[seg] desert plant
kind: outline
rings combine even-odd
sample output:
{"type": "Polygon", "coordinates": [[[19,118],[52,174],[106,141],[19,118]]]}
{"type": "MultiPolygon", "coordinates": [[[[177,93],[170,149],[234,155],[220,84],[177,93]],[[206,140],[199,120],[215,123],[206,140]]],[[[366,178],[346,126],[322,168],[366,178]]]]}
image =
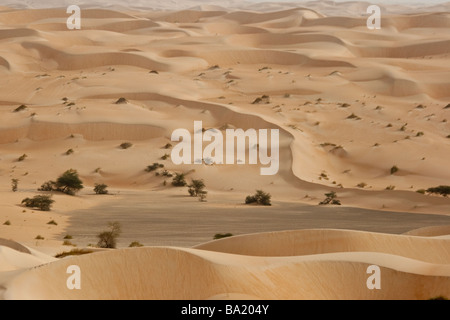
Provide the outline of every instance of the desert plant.
{"type": "Polygon", "coordinates": [[[37,240],[44,240],[45,238],[40,235],[38,235],[34,238],[37,240]]]}
{"type": "Polygon", "coordinates": [[[399,170],[400,169],[396,166],[393,166],[390,170],[390,174],[392,175],[398,172],[399,170]]]}
{"type": "Polygon", "coordinates": [[[203,180],[192,180],[192,184],[187,186],[190,188],[188,190],[189,194],[193,197],[199,196],[199,195],[204,189],[206,187],[203,180]]]}
{"type": "Polygon", "coordinates": [[[115,103],[116,104],[124,104],[128,103],[127,99],[123,97],[119,98],[115,103]]]}
{"type": "Polygon", "coordinates": [[[325,193],[326,198],[321,202],[320,201],[319,205],[329,205],[327,204],[336,205],[341,205],[341,204],[340,200],[336,199],[337,197],[337,196],[336,192],[333,191],[329,193],[325,193]]]}
{"type": "Polygon", "coordinates": [[[94,252],[91,250],[84,249],[80,249],[76,248],[78,249],[73,249],[70,251],[63,252],[55,255],[55,258],[63,258],[69,256],[77,256],[92,253],[94,252]]]}
{"type": "Polygon", "coordinates": [[[426,190],[424,189],[420,189],[415,192],[425,195],[426,194],[426,190]]]}
{"type": "Polygon", "coordinates": [[[224,238],[231,237],[234,235],[230,233],[221,234],[219,233],[220,234],[215,234],[214,238],[212,239],[216,240],[224,238]]]}
{"type": "Polygon", "coordinates": [[[15,109],[14,112],[17,112],[15,113],[26,110],[27,108],[27,106],[25,105],[21,105],[15,109]]]}
{"type": "Polygon", "coordinates": [[[353,113],[351,115],[346,118],[348,119],[361,120],[361,118],[353,113]]]}
{"type": "Polygon", "coordinates": [[[27,207],[33,208],[37,208],[43,211],[50,211],[52,205],[55,201],[50,198],[52,197],[45,195],[38,195],[33,198],[26,198],[21,202],[27,207]]]}
{"type": "Polygon", "coordinates": [[[66,155],[70,155],[74,153],[74,150],[72,149],[68,149],[65,153],[66,155]]]}
{"type": "Polygon", "coordinates": [[[447,186],[443,185],[441,186],[435,187],[427,189],[426,192],[429,193],[434,194],[438,194],[443,196],[446,197],[449,195],[450,195],[450,186],[447,186]]]}
{"type": "Polygon", "coordinates": [[[74,238],[70,235],[67,235],[62,239],[66,240],[70,240],[74,238]]]}
{"type": "Polygon", "coordinates": [[[416,135],[416,137],[420,137],[424,135],[424,132],[418,132],[416,135]]]}
{"type": "Polygon", "coordinates": [[[56,191],[59,191],[69,195],[75,195],[75,193],[84,188],[83,184],[78,175],[77,171],[73,169],[70,169],[65,172],[57,179],[56,184],[56,191]]]}
{"type": "Polygon", "coordinates": [[[68,240],[64,240],[63,242],[63,246],[76,246],[76,245],[72,243],[72,242],[68,240]]]}
{"type": "Polygon", "coordinates": [[[161,158],[161,160],[166,160],[170,158],[170,155],[168,154],[164,154],[161,158]]]}
{"type": "Polygon", "coordinates": [[[57,226],[58,224],[53,220],[50,221],[46,224],[50,225],[53,225],[57,226]]]}
{"type": "Polygon", "coordinates": [[[129,142],[125,142],[121,144],[120,147],[122,149],[128,149],[133,146],[133,144],[129,142]]]}
{"type": "Polygon", "coordinates": [[[94,191],[97,194],[103,195],[108,194],[108,190],[106,189],[109,187],[105,184],[95,184],[94,191]]]}
{"type": "Polygon", "coordinates": [[[147,166],[148,167],[144,170],[147,172],[152,172],[160,168],[164,168],[164,164],[154,163],[153,165],[147,166]]]}
{"type": "Polygon", "coordinates": [[[387,190],[391,190],[389,191],[395,190],[395,186],[391,185],[388,186],[384,189],[387,190]]]}
{"type": "Polygon", "coordinates": [[[3,225],[10,226],[11,224],[12,223],[8,220],[4,222],[3,225]]]}
{"type": "Polygon", "coordinates": [[[24,154],[18,158],[17,161],[20,162],[24,161],[28,156],[25,154],[24,154]]]}
{"type": "Polygon", "coordinates": [[[162,148],[167,149],[171,149],[173,147],[172,144],[168,143],[162,148]]]}
{"type": "Polygon", "coordinates": [[[269,104],[270,102],[270,97],[266,95],[261,96],[263,97],[259,97],[255,99],[252,103],[253,104],[269,104]]]}
{"type": "Polygon", "coordinates": [[[359,188],[364,188],[368,185],[367,184],[363,182],[361,183],[360,183],[356,186],[359,188]]]}
{"type": "Polygon", "coordinates": [[[19,180],[17,179],[11,179],[11,188],[13,192],[17,192],[18,188],[18,184],[19,180]]]}
{"type": "Polygon", "coordinates": [[[56,182],[54,181],[46,181],[48,182],[44,182],[38,190],[39,191],[57,191],[57,189],[56,182]]]}
{"type": "Polygon", "coordinates": [[[132,241],[134,242],[131,242],[129,246],[130,248],[135,247],[143,247],[144,245],[137,241],[132,241]]]}
{"type": "Polygon", "coordinates": [[[99,240],[97,246],[101,248],[109,248],[113,249],[116,248],[117,244],[117,238],[120,236],[121,232],[121,226],[119,222],[109,222],[108,225],[109,230],[101,232],[98,236],[99,240]]]}
{"type": "Polygon", "coordinates": [[[175,173],[175,177],[173,177],[172,185],[178,187],[183,187],[187,185],[187,182],[185,180],[185,175],[183,173],[179,174],[180,173],[175,173]]]}
{"type": "Polygon", "coordinates": [[[246,197],[245,202],[247,204],[255,204],[267,206],[271,206],[271,195],[261,190],[257,190],[255,194],[252,196],[250,196],[250,195],[246,197]]]}

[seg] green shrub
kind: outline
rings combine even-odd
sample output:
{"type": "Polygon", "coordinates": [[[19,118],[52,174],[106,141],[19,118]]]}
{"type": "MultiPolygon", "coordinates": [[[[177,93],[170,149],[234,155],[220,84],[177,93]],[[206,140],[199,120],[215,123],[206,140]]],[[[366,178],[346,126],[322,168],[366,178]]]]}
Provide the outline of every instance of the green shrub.
{"type": "Polygon", "coordinates": [[[271,196],[269,193],[265,193],[265,192],[261,190],[257,190],[255,194],[252,196],[247,196],[245,200],[245,203],[248,204],[255,204],[267,206],[271,206],[271,196]]]}
{"type": "Polygon", "coordinates": [[[132,241],[134,242],[131,242],[129,246],[130,248],[135,247],[143,247],[144,245],[137,241],[132,241]]]}
{"type": "Polygon", "coordinates": [[[84,249],[80,249],[76,248],[78,249],[72,249],[71,251],[67,252],[63,252],[55,255],[55,258],[63,258],[69,256],[77,256],[92,253],[94,252],[91,250],[84,249]]]}
{"type": "Polygon", "coordinates": [[[187,182],[185,180],[185,176],[182,172],[181,174],[177,173],[176,172],[175,177],[173,177],[172,185],[178,187],[183,187],[187,185],[187,182]]]}
{"type": "Polygon", "coordinates": [[[95,184],[94,191],[97,194],[103,195],[108,194],[108,190],[106,189],[109,187],[105,184],[95,184]]]}
{"type": "Polygon", "coordinates": [[[128,149],[132,147],[133,145],[133,144],[129,142],[125,142],[121,144],[120,147],[122,149],[128,149]]]}
{"type": "Polygon", "coordinates": [[[113,249],[116,248],[117,244],[117,238],[120,236],[121,232],[121,226],[119,222],[113,222],[108,224],[109,230],[101,232],[101,233],[97,236],[99,240],[97,246],[101,248],[109,248],[113,249]]]}
{"type": "Polygon", "coordinates": [[[75,193],[84,188],[82,181],[80,179],[76,170],[71,169],[69,170],[68,170],[59,177],[56,182],[57,191],[59,191],[69,195],[75,195],[75,193]]]}
{"type": "Polygon", "coordinates": [[[434,194],[438,194],[443,196],[446,197],[449,195],[450,195],[450,186],[447,186],[443,185],[441,186],[435,187],[427,189],[426,191],[429,193],[434,194]]]}
{"type": "Polygon", "coordinates": [[[50,198],[52,197],[45,195],[38,195],[33,198],[27,198],[23,200],[22,201],[22,205],[23,204],[27,207],[40,209],[42,211],[50,211],[52,205],[55,201],[50,198]]]}
{"type": "Polygon", "coordinates": [[[341,204],[340,200],[337,199],[337,195],[336,192],[332,191],[333,192],[327,193],[325,194],[326,198],[321,202],[320,201],[319,205],[329,205],[327,204],[336,205],[341,205],[341,204]]]}
{"type": "Polygon", "coordinates": [[[27,108],[27,106],[25,105],[21,105],[15,109],[14,112],[16,112],[16,113],[21,111],[25,111],[27,108]]]}
{"type": "Polygon", "coordinates": [[[230,233],[226,233],[224,234],[216,234],[213,239],[216,240],[224,238],[231,237],[234,235],[230,233]]]}
{"type": "Polygon", "coordinates": [[[152,172],[160,168],[164,168],[164,164],[154,163],[153,165],[147,166],[148,167],[144,170],[147,172],[152,172]]]}

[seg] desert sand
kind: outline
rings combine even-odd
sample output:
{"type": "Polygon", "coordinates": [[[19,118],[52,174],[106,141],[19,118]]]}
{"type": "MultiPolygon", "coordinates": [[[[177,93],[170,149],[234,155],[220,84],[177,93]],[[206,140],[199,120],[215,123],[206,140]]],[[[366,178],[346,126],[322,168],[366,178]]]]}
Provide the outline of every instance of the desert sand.
{"type": "Polygon", "coordinates": [[[164,1],[153,6],[138,1],[130,8],[114,0],[107,6],[79,2],[82,9],[82,30],[68,30],[65,4],[42,6],[41,2],[14,3],[0,2],[0,260],[0,299],[428,299],[439,296],[450,297],[450,198],[416,192],[449,183],[450,116],[450,3],[433,4],[425,8],[416,5],[382,4],[382,27],[378,30],[367,29],[366,2],[333,3],[329,2],[282,3],[222,2],[210,3],[186,2],[182,8],[164,1]],[[193,133],[193,121],[202,121],[204,129],[278,129],[280,134],[280,165],[277,175],[261,176],[259,165],[175,165],[170,158],[171,132],[182,127],[193,133]],[[85,188],[74,196],[47,192],[55,202],[51,211],[45,212],[21,206],[22,199],[40,194],[36,189],[71,168],[78,171],[85,188]],[[206,203],[189,196],[186,188],[173,188],[170,178],[144,170],[157,161],[170,173],[185,173],[187,180],[204,179],[208,193],[206,203]],[[98,235],[109,221],[120,221],[123,231],[116,250],[94,249],[98,235]],[[67,290],[67,266],[78,265],[83,271],[83,290],[67,290]],[[245,198],[259,188],[272,195],[272,207],[244,205],[245,198]],[[366,285],[368,266],[380,266],[382,289],[370,291],[366,285]],[[54,255],[75,248],[91,248],[95,253],[58,259],[54,255]],[[318,206],[330,190],[335,192],[343,206],[318,206]],[[96,195],[92,189],[97,182],[109,185],[109,195],[96,195]],[[215,233],[233,233],[235,237],[211,241],[215,233]],[[132,241],[140,241],[144,248],[127,248],[132,241]],[[11,190],[11,179],[19,179],[17,192],[11,190]],[[124,141],[132,144],[128,149],[119,148],[124,141]],[[65,235],[71,235],[70,243],[63,244],[65,235]]]}

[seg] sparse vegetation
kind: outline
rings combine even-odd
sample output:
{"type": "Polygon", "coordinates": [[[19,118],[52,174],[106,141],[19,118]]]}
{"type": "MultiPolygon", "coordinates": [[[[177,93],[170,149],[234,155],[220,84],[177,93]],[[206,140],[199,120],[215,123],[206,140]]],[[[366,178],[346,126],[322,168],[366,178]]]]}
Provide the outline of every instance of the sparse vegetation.
{"type": "Polygon", "coordinates": [[[11,179],[11,188],[13,192],[17,192],[18,191],[18,187],[19,179],[11,179]]]}
{"type": "Polygon", "coordinates": [[[231,237],[234,235],[230,233],[221,234],[219,233],[220,234],[215,234],[214,238],[212,239],[216,240],[225,238],[230,237],[231,237]]]}
{"type": "Polygon", "coordinates": [[[327,204],[336,205],[341,205],[341,201],[337,199],[337,195],[336,192],[332,191],[333,192],[327,193],[325,194],[326,198],[321,202],[320,201],[319,205],[329,205],[327,204]]]}
{"type": "Polygon", "coordinates": [[[137,241],[132,241],[134,242],[131,242],[129,246],[130,248],[137,247],[143,247],[144,245],[137,241]]]}
{"type": "Polygon", "coordinates": [[[167,149],[171,149],[173,147],[171,143],[168,143],[162,148],[167,149]]]}
{"type": "Polygon", "coordinates": [[[400,131],[403,131],[401,132],[405,131],[408,124],[409,123],[405,123],[400,129],[400,131]]]}
{"type": "Polygon", "coordinates": [[[20,162],[24,161],[28,156],[26,155],[28,154],[24,154],[18,158],[17,161],[20,162]]]}
{"type": "Polygon", "coordinates": [[[416,137],[420,137],[424,135],[424,132],[418,132],[416,135],[416,137]]]}
{"type": "Polygon", "coordinates": [[[96,194],[100,195],[104,195],[108,194],[108,189],[107,191],[108,186],[105,184],[95,184],[94,191],[96,194]]]}
{"type": "Polygon", "coordinates": [[[353,113],[351,115],[347,117],[347,119],[354,120],[361,120],[361,118],[353,113]]]}
{"type": "Polygon", "coordinates": [[[18,113],[16,112],[25,111],[28,107],[26,105],[20,105],[20,106],[16,108],[13,112],[18,113]]]}
{"type": "Polygon", "coordinates": [[[70,195],[75,195],[79,191],[84,188],[83,184],[78,175],[77,171],[73,169],[70,169],[65,172],[58,178],[56,182],[54,181],[48,181],[42,184],[38,191],[52,191],[61,192],[70,195]]]}
{"type": "Polygon", "coordinates": [[[154,163],[153,165],[147,166],[148,167],[144,170],[147,172],[151,172],[155,171],[160,168],[164,168],[164,164],[154,163]]]}
{"type": "Polygon", "coordinates": [[[117,245],[117,238],[120,236],[121,232],[121,226],[119,222],[113,222],[108,224],[108,226],[109,230],[101,232],[98,236],[99,240],[97,246],[101,248],[106,248],[115,249],[117,245]]]}
{"type": "Polygon", "coordinates": [[[448,197],[446,196],[450,195],[450,186],[442,185],[441,186],[430,188],[427,189],[426,192],[432,194],[436,194],[441,195],[445,197],[448,197]]]}
{"type": "Polygon", "coordinates": [[[267,206],[271,206],[271,195],[261,190],[257,190],[255,194],[252,196],[247,196],[245,200],[245,204],[254,204],[267,206]]]}
{"type": "Polygon", "coordinates": [[[172,185],[178,187],[183,187],[187,185],[187,182],[185,180],[185,175],[183,173],[179,174],[180,173],[175,173],[175,177],[173,177],[172,185]]]}
{"type": "Polygon", "coordinates": [[[65,153],[65,155],[70,155],[74,153],[74,150],[72,149],[68,149],[65,153]]]}
{"type": "Polygon", "coordinates": [[[37,208],[42,211],[50,211],[52,205],[55,201],[50,198],[52,197],[45,195],[38,195],[33,198],[25,198],[22,202],[26,207],[33,208],[37,208]]]}
{"type": "Polygon", "coordinates": [[[445,107],[443,108],[445,109],[450,109],[450,104],[449,104],[445,107]]]}
{"type": "Polygon", "coordinates": [[[356,186],[359,188],[364,188],[368,185],[367,184],[363,182],[361,183],[360,183],[356,186]]]}
{"type": "Polygon", "coordinates": [[[72,242],[68,240],[64,240],[63,242],[63,246],[74,246],[75,248],[76,245],[72,243],[72,242]]]}
{"type": "Polygon", "coordinates": [[[270,102],[270,97],[266,95],[264,95],[262,96],[257,98],[251,103],[254,104],[269,104],[270,102]]]}
{"type": "Polygon", "coordinates": [[[161,158],[161,160],[166,160],[170,158],[170,155],[168,154],[164,154],[161,158]]]}
{"type": "Polygon", "coordinates": [[[415,192],[425,195],[426,194],[426,190],[424,189],[420,189],[415,192]]]}
{"type": "Polygon", "coordinates": [[[70,235],[67,235],[62,239],[66,240],[70,240],[74,238],[70,235]]]}
{"type": "Polygon", "coordinates": [[[395,186],[391,185],[388,186],[384,189],[387,190],[391,190],[389,191],[395,190],[395,186]]]}
{"type": "Polygon", "coordinates": [[[37,235],[35,238],[35,240],[44,240],[45,238],[40,235],[37,235]]]}
{"type": "Polygon", "coordinates": [[[427,107],[422,104],[418,104],[420,105],[416,106],[416,109],[424,109],[427,107]]]}
{"type": "Polygon", "coordinates": [[[399,171],[399,168],[397,166],[393,166],[390,170],[390,174],[393,175],[399,171]]]}
{"type": "Polygon", "coordinates": [[[68,256],[76,256],[93,253],[93,250],[81,249],[75,248],[77,249],[72,249],[71,251],[65,252],[60,253],[55,255],[55,258],[64,258],[68,256]]]}
{"type": "Polygon", "coordinates": [[[116,104],[124,104],[128,103],[127,99],[123,97],[119,98],[115,103],[116,104]]]}
{"type": "Polygon", "coordinates": [[[342,108],[346,108],[350,107],[350,104],[346,103],[341,103],[340,106],[342,108]]]}
{"type": "Polygon", "coordinates": [[[204,190],[206,186],[205,185],[203,180],[192,180],[192,184],[187,186],[189,187],[188,191],[191,197],[199,197],[199,200],[203,202],[206,199],[207,191],[204,190]]]}
{"type": "Polygon", "coordinates": [[[3,225],[10,226],[11,224],[10,220],[8,220],[4,222],[3,225]]]}
{"type": "Polygon", "coordinates": [[[120,148],[126,150],[124,149],[128,149],[132,147],[133,145],[133,144],[129,142],[125,142],[123,143],[119,146],[120,148]]]}
{"type": "Polygon", "coordinates": [[[58,224],[53,220],[50,221],[46,224],[50,225],[53,225],[57,226],[58,224]]]}

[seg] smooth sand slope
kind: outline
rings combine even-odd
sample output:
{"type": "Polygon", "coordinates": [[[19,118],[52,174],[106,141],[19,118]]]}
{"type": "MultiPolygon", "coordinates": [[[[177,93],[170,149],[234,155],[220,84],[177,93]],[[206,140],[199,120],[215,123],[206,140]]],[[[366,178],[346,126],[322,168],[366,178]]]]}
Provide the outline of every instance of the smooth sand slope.
{"type": "Polygon", "coordinates": [[[422,193],[428,188],[449,184],[450,132],[450,63],[450,14],[448,3],[422,9],[384,4],[381,30],[369,30],[366,26],[366,4],[358,2],[333,4],[322,1],[298,5],[283,3],[214,5],[158,10],[125,8],[115,1],[107,8],[95,5],[82,7],[82,30],[68,30],[66,8],[45,8],[31,1],[26,6],[0,7],[0,221],[1,253],[0,293],[5,298],[181,298],[214,298],[243,297],[292,299],[303,298],[427,298],[448,294],[448,238],[449,198],[422,193]],[[172,131],[183,128],[193,134],[195,121],[202,121],[203,129],[216,129],[225,134],[227,129],[278,129],[280,133],[280,167],[275,176],[260,176],[260,165],[176,165],[170,160],[172,131]],[[163,247],[103,252],[71,259],[86,270],[85,290],[70,293],[64,288],[68,260],[53,262],[55,253],[74,248],[62,242],[70,229],[73,243],[84,247],[99,233],[109,219],[118,217],[126,229],[126,235],[142,235],[144,244],[159,244],[163,247]],[[52,211],[42,212],[21,206],[22,199],[40,194],[37,190],[44,181],[53,180],[70,168],[77,170],[86,187],[74,197],[55,193],[52,211]],[[188,196],[187,188],[174,188],[168,175],[184,173],[187,179],[204,179],[208,192],[207,203],[188,196]],[[381,291],[368,291],[365,284],[367,265],[378,264],[387,280],[381,291]],[[272,194],[272,209],[243,206],[245,198],[259,188],[272,194]],[[334,191],[344,206],[326,213],[317,206],[327,192],[334,191]],[[256,233],[188,248],[211,239],[216,232],[256,233]],[[384,218],[380,214],[425,215],[403,222],[384,218]],[[93,186],[104,182],[111,188],[108,196],[94,195],[93,186]],[[192,214],[190,224],[199,222],[190,238],[182,238],[189,224],[183,213],[192,214]],[[357,230],[387,232],[390,227],[401,233],[410,228],[419,228],[404,235],[350,231],[357,230]],[[144,170],[157,161],[165,166],[156,174],[144,170]],[[208,212],[224,216],[218,220],[202,218],[208,212]],[[239,226],[242,221],[260,221],[261,225],[239,226]],[[17,193],[11,190],[11,179],[19,179],[17,193]],[[316,229],[274,233],[260,233],[295,229],[316,229]],[[126,141],[132,145],[126,150],[119,146],[126,141]],[[170,282],[172,291],[161,289],[170,282]],[[329,227],[348,231],[321,230],[329,227]],[[225,227],[237,226],[234,230],[221,230],[225,227]],[[267,223],[273,215],[274,226],[267,223]]]}
{"type": "MultiPolygon", "coordinates": [[[[225,239],[199,246],[194,249],[183,249],[171,247],[161,247],[130,249],[94,253],[78,257],[67,258],[22,272],[3,283],[3,298],[8,299],[241,299],[427,299],[450,295],[450,240],[401,235],[395,236],[384,234],[338,230],[304,230],[298,231],[250,235],[225,239]],[[80,266],[83,286],[80,290],[67,290],[67,268],[72,265],[80,266]],[[381,290],[369,290],[366,283],[370,275],[366,271],[372,264],[381,268],[381,290]]],[[[13,253],[6,251],[2,256],[10,257],[13,253]]]]}

